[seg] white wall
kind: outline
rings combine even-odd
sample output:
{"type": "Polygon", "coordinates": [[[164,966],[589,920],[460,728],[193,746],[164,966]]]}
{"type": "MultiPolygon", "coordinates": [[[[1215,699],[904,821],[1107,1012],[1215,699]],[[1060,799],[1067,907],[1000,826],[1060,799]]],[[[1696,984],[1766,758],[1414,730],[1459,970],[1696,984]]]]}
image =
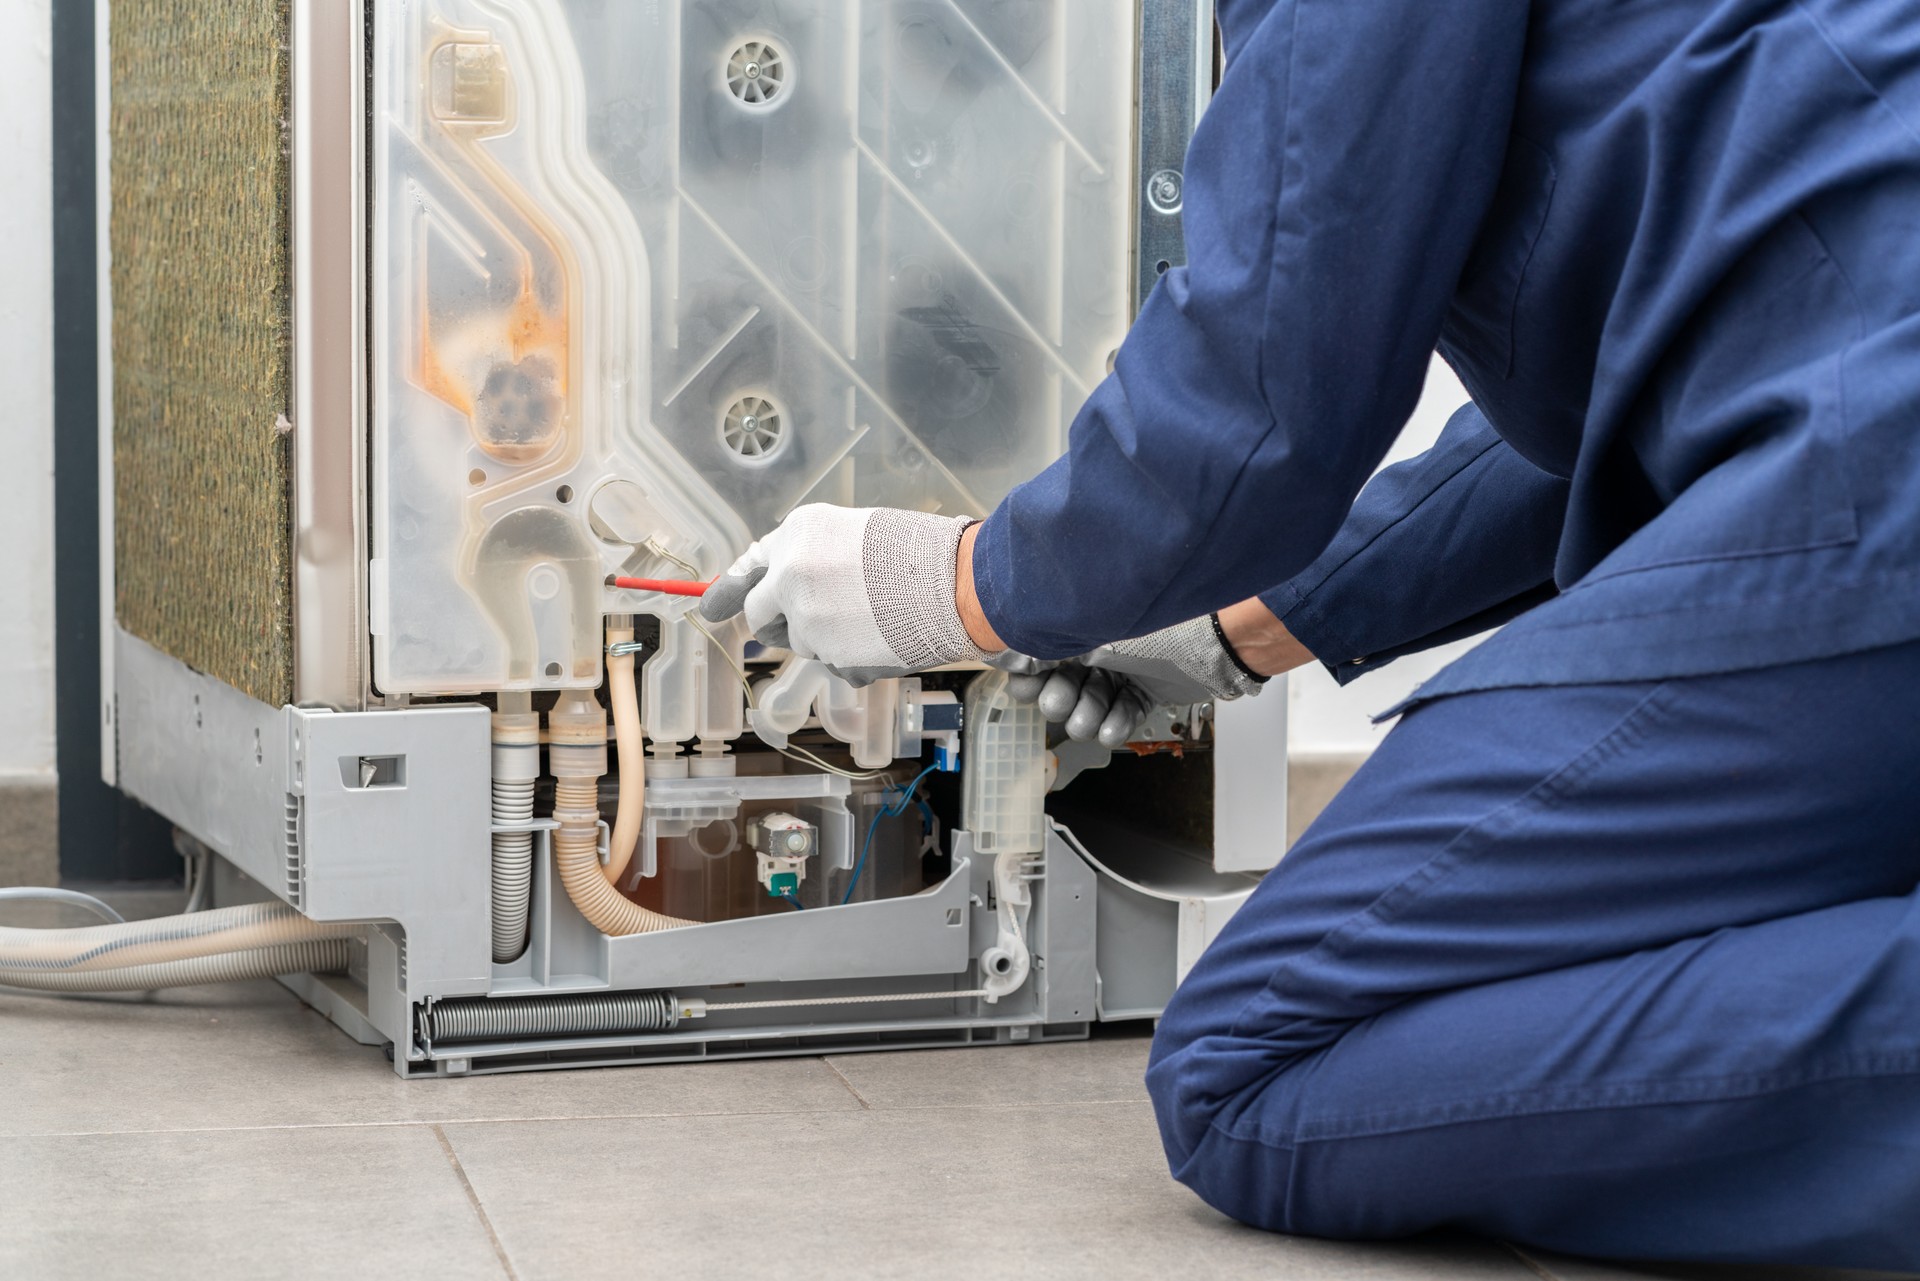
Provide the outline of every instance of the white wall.
{"type": "Polygon", "coordinates": [[[53,491],[52,486],[53,410],[52,322],[50,0],[13,0],[7,40],[0,41],[0,204],[0,430],[0,450],[9,478],[0,497],[0,696],[0,783],[52,776],[54,765],[53,491]]]}
{"type": "MultiPolygon", "coordinates": [[[[1401,659],[1342,688],[1317,664],[1292,674],[1289,683],[1290,710],[1289,739],[1293,755],[1370,751],[1388,727],[1371,725],[1370,716],[1391,706],[1475,642],[1464,641],[1401,659]]],[[[1386,461],[1391,464],[1424,451],[1435,440],[1448,417],[1470,398],[1448,367],[1437,358],[1433,362],[1421,402],[1386,461]]]]}

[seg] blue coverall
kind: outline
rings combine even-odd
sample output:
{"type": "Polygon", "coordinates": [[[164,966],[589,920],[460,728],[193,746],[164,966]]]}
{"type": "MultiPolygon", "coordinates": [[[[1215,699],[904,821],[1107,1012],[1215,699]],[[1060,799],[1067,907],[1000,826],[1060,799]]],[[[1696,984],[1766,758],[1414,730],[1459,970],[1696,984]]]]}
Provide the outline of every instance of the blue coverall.
{"type": "Polygon", "coordinates": [[[1015,650],[1061,657],[1259,595],[1339,679],[1499,622],[1504,630],[1420,688],[1380,750],[1203,957],[1165,1014],[1148,1075],[1174,1174],[1229,1214],[1276,1229],[1343,1237],[1396,1236],[1450,1223],[1551,1247],[1609,1255],[1920,1267],[1920,354],[1920,0],[1230,0],[1219,7],[1228,69],[1187,156],[1185,221],[1191,265],[1167,274],[1073,429],[1068,456],[1012,495],[981,529],[973,566],[986,615],[1015,650]],[[1436,345],[1474,397],[1431,452],[1365,483],[1412,407],[1436,345]]]}

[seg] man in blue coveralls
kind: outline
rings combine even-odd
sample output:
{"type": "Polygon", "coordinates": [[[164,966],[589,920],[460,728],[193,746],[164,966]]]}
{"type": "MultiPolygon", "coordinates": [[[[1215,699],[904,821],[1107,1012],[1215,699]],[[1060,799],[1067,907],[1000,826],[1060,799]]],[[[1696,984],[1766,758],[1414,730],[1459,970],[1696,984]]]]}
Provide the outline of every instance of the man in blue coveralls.
{"type": "Polygon", "coordinates": [[[1251,694],[1266,676],[1315,658],[1344,682],[1410,652],[1505,623],[1503,630],[1420,688],[1376,754],[1230,924],[1172,1000],[1147,1075],[1174,1174],[1228,1214],[1272,1229],[1344,1238],[1391,1237],[1449,1224],[1572,1252],[1629,1256],[1920,1267],[1920,181],[1920,0],[1228,0],[1219,7],[1229,67],[1188,153],[1185,220],[1191,263],[1166,275],[1072,430],[1070,452],[977,524],[915,512],[800,508],[707,596],[709,618],[744,611],[756,634],[864,678],[1009,651],[1068,662],[1044,678],[1043,706],[1076,732],[1122,741],[1150,704],[1251,694]],[[1473,394],[1433,450],[1367,481],[1412,408],[1436,345],[1473,394]]]}

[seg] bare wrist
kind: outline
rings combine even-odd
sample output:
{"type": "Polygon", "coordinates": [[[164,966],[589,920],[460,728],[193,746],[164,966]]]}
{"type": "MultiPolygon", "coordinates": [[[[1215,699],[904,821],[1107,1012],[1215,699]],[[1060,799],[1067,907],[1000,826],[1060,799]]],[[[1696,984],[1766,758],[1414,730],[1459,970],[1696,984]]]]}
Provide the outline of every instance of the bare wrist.
{"type": "Polygon", "coordinates": [[[969,637],[978,648],[989,655],[1000,653],[1008,648],[986,617],[979,601],[973,569],[973,550],[981,524],[976,522],[965,529],[958,546],[955,582],[955,603],[957,612],[969,637]]]}
{"type": "Polygon", "coordinates": [[[1257,597],[1222,609],[1217,615],[1221,633],[1244,666],[1263,677],[1278,675],[1313,661],[1314,656],[1257,597]]]}

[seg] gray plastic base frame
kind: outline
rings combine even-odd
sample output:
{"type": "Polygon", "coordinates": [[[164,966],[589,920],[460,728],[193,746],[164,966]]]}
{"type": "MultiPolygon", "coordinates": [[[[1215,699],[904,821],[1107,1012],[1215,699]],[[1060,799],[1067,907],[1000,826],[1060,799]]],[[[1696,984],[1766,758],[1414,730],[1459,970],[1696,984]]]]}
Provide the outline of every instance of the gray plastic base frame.
{"type": "Polygon", "coordinates": [[[528,951],[512,964],[490,961],[489,715],[484,707],[443,706],[346,713],[265,706],[122,633],[116,640],[119,784],[212,847],[226,862],[215,879],[218,902],[281,899],[317,920],[369,922],[365,959],[347,976],[290,976],[287,985],[359,1041],[388,1043],[401,1076],[450,1075],[591,1065],[1037,1041],[1083,1037],[1096,1019],[1154,1017],[1188,964],[1252,887],[1253,877],[1186,870],[1178,887],[1155,888],[1122,858],[1127,873],[1108,870],[1058,826],[1048,830],[1025,933],[1033,964],[1025,983],[996,1003],[972,994],[983,986],[980,959],[998,940],[991,857],[975,855],[969,833],[952,833],[952,874],[916,895],[613,938],[598,933],[565,900],[540,831],[528,951]],[[622,992],[663,994],[716,1007],[662,1030],[434,1043],[424,1016],[436,1002],[466,998],[497,1000],[622,992]],[[730,1011],[721,1004],[783,1001],[816,1003],[730,1011]]]}

